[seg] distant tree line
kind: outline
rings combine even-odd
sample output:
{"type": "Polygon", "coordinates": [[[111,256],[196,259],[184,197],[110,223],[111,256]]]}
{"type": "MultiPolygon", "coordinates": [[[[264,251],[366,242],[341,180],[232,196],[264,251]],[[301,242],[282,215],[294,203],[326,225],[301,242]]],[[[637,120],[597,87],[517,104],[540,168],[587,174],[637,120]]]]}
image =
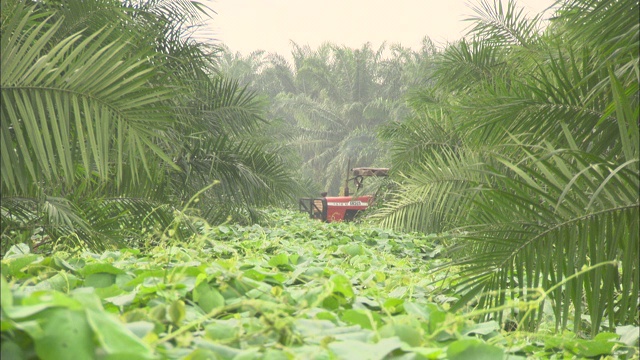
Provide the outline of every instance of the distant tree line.
{"type": "Polygon", "coordinates": [[[384,126],[400,120],[410,115],[405,96],[408,90],[424,84],[431,59],[437,48],[425,37],[421,51],[417,51],[395,44],[388,46],[384,44],[375,50],[367,43],[357,50],[327,42],[316,49],[292,43],[292,62],[280,55],[259,51],[246,55],[232,52],[226,47],[218,61],[220,71],[239,80],[253,89],[263,94],[271,104],[270,115],[275,121],[268,135],[286,145],[298,160],[293,160],[302,165],[300,175],[307,187],[309,196],[325,192],[336,195],[344,184],[347,167],[368,166],[389,167],[389,145],[378,136],[384,126]]]}

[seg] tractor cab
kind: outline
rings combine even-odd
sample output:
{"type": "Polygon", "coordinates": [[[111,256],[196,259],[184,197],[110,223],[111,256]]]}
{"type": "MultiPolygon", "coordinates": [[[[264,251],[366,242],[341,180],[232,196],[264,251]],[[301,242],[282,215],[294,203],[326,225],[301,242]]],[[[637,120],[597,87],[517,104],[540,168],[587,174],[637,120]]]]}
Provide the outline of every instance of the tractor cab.
{"type": "Polygon", "coordinates": [[[311,218],[318,219],[326,222],[343,221],[352,221],[358,213],[366,209],[373,203],[374,195],[368,195],[354,196],[350,194],[348,184],[352,180],[357,190],[361,188],[363,184],[364,177],[374,176],[379,177],[388,175],[389,168],[353,168],[351,170],[352,178],[347,177],[342,195],[336,196],[327,196],[324,192],[320,198],[303,198],[299,200],[299,210],[308,213],[311,218]]]}

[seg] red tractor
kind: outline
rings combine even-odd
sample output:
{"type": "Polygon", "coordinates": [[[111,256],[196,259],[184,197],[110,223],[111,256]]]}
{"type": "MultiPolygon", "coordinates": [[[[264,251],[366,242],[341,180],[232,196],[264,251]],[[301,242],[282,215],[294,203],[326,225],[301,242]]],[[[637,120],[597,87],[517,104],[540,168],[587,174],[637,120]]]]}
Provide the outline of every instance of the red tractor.
{"type": "Polygon", "coordinates": [[[374,196],[370,195],[352,196],[349,192],[348,182],[353,179],[356,189],[361,189],[363,182],[363,178],[367,176],[388,176],[389,168],[353,168],[351,171],[354,177],[346,179],[344,190],[342,196],[327,196],[324,192],[320,198],[303,198],[299,200],[299,210],[308,213],[311,218],[318,219],[326,222],[343,221],[352,221],[358,213],[368,208],[372,203],[374,196]]]}

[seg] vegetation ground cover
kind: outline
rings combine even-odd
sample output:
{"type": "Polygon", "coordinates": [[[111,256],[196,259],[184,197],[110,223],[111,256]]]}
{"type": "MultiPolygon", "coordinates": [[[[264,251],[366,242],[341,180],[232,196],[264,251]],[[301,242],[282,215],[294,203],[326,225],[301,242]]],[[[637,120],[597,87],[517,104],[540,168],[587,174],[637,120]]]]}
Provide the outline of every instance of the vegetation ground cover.
{"type": "Polygon", "coordinates": [[[0,253],[2,260],[2,353],[8,358],[447,358],[560,358],[637,357],[640,283],[639,71],[639,0],[558,0],[553,17],[528,16],[515,0],[477,0],[467,36],[438,50],[426,37],[420,52],[397,45],[351,49],[330,43],[315,50],[293,44],[293,63],[278,55],[256,52],[245,58],[190,36],[208,10],[199,2],[151,0],[9,0],[1,2],[0,253]],[[297,197],[336,192],[350,166],[390,167],[389,177],[359,191],[378,194],[376,206],[369,209],[366,220],[394,231],[435,233],[439,236],[397,233],[363,224],[322,224],[279,212],[264,226],[246,226],[260,221],[263,207],[291,207],[297,197]]]}
{"type": "Polygon", "coordinates": [[[248,226],[230,225],[204,226],[199,235],[186,242],[174,242],[167,238],[145,249],[126,248],[98,253],[61,247],[50,255],[31,253],[26,245],[15,245],[2,260],[2,357],[14,359],[156,359],[473,359],[576,358],[638,358],[638,327],[620,326],[615,333],[604,331],[589,341],[570,331],[555,335],[552,321],[542,324],[538,332],[530,333],[492,321],[479,321],[473,308],[450,312],[449,303],[456,300],[454,272],[431,272],[434,268],[449,261],[440,254],[447,237],[399,233],[364,224],[324,223],[310,220],[299,214],[280,211],[271,215],[270,224],[248,226]]]}

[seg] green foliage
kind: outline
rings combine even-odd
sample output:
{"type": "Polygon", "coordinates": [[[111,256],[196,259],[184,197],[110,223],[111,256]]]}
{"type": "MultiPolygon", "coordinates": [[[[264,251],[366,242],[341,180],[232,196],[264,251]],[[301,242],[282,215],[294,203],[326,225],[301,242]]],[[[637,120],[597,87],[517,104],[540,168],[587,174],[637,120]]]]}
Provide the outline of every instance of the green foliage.
{"type": "MultiPolygon", "coordinates": [[[[19,8],[15,17],[3,29],[7,35],[2,38],[3,152],[2,173],[8,195],[28,192],[34,182],[62,182],[68,187],[74,183],[74,164],[82,164],[85,169],[93,168],[101,180],[105,180],[109,171],[109,164],[127,156],[132,170],[132,176],[137,177],[138,164],[147,162],[145,151],[139,150],[150,146],[153,130],[160,131],[170,123],[162,106],[169,96],[168,89],[161,87],[149,88],[150,74],[146,61],[136,60],[155,56],[146,52],[134,54],[130,60],[121,61],[135,50],[122,42],[107,42],[108,32],[98,32],[84,39],[76,35],[63,39],[52,48],[49,41],[61,25],[58,21],[45,31],[43,22],[37,27],[25,28],[34,9],[19,8]],[[89,77],[94,77],[102,81],[85,81],[89,77]],[[110,143],[118,144],[112,152],[110,143]],[[123,79],[128,79],[124,87],[123,79]]],[[[113,174],[118,184],[122,181],[124,168],[115,167],[113,174]]]]}
{"type": "Polygon", "coordinates": [[[173,246],[148,248],[144,251],[128,249],[98,253],[87,252],[72,254],[58,251],[49,256],[30,254],[27,246],[19,245],[11,249],[2,261],[2,303],[1,316],[2,355],[17,359],[39,358],[52,359],[83,358],[172,359],[227,359],[240,358],[263,359],[297,359],[320,358],[350,359],[471,358],[502,359],[506,353],[511,358],[565,356],[585,357],[604,356],[627,359],[637,356],[637,327],[620,328],[617,333],[603,333],[592,339],[581,338],[570,332],[555,334],[545,329],[533,334],[522,330],[506,332],[497,321],[478,322],[476,314],[448,310],[452,300],[452,277],[428,275],[429,269],[446,260],[438,257],[439,239],[434,236],[400,233],[362,225],[314,222],[301,214],[278,212],[269,214],[270,227],[229,225],[202,228],[202,234],[186,242],[175,241],[173,246]]]}
{"type": "Polygon", "coordinates": [[[309,189],[309,196],[325,191],[335,195],[343,185],[349,161],[352,166],[388,166],[387,147],[377,136],[380,126],[402,118],[407,112],[403,97],[404,93],[420,80],[435,46],[425,39],[423,52],[416,52],[397,44],[374,49],[367,43],[357,50],[327,43],[314,50],[293,43],[293,64],[289,63],[281,57],[259,51],[245,57],[225,51],[219,65],[222,73],[240,75],[252,88],[269,95],[271,102],[271,117],[281,120],[270,129],[270,134],[294,150],[298,157],[295,161],[302,162],[301,176],[313,180],[315,192],[309,189]]]}
{"type": "MultiPolygon", "coordinates": [[[[449,250],[456,266],[463,266],[458,291],[462,296],[455,309],[477,302],[481,309],[494,309],[511,302],[533,301],[539,287],[555,290],[548,295],[558,329],[572,328],[575,333],[584,331],[595,335],[605,323],[609,330],[638,320],[637,298],[639,282],[639,232],[638,115],[638,16],[619,17],[623,14],[638,14],[638,1],[577,0],[561,3],[557,14],[543,33],[538,16],[528,20],[512,1],[480,1],[469,38],[451,45],[436,57],[433,72],[436,86],[412,94],[411,102],[415,115],[404,122],[387,127],[383,134],[392,142],[392,172],[397,185],[374,216],[383,226],[412,231],[455,234],[457,239],[449,250]],[[580,320],[583,316],[591,320],[587,327],[580,320]]],[[[512,315],[531,329],[539,328],[544,312],[519,312],[512,315]]],[[[503,319],[504,313],[493,311],[485,316],[503,319]]]]}
{"type": "Polygon", "coordinates": [[[193,232],[193,225],[180,216],[192,206],[208,221],[255,220],[254,207],[284,203],[292,198],[298,189],[290,170],[276,148],[258,136],[264,128],[265,105],[256,95],[233,80],[211,75],[215,73],[208,48],[190,37],[190,31],[206,13],[202,4],[190,1],[146,1],[122,2],[109,0],[28,2],[11,0],[2,3],[1,158],[2,203],[1,207],[2,253],[19,237],[36,249],[59,241],[98,249],[122,245],[152,229],[162,232],[181,221],[176,236],[183,238],[193,232]],[[190,201],[198,193],[200,201],[190,201]]]}

